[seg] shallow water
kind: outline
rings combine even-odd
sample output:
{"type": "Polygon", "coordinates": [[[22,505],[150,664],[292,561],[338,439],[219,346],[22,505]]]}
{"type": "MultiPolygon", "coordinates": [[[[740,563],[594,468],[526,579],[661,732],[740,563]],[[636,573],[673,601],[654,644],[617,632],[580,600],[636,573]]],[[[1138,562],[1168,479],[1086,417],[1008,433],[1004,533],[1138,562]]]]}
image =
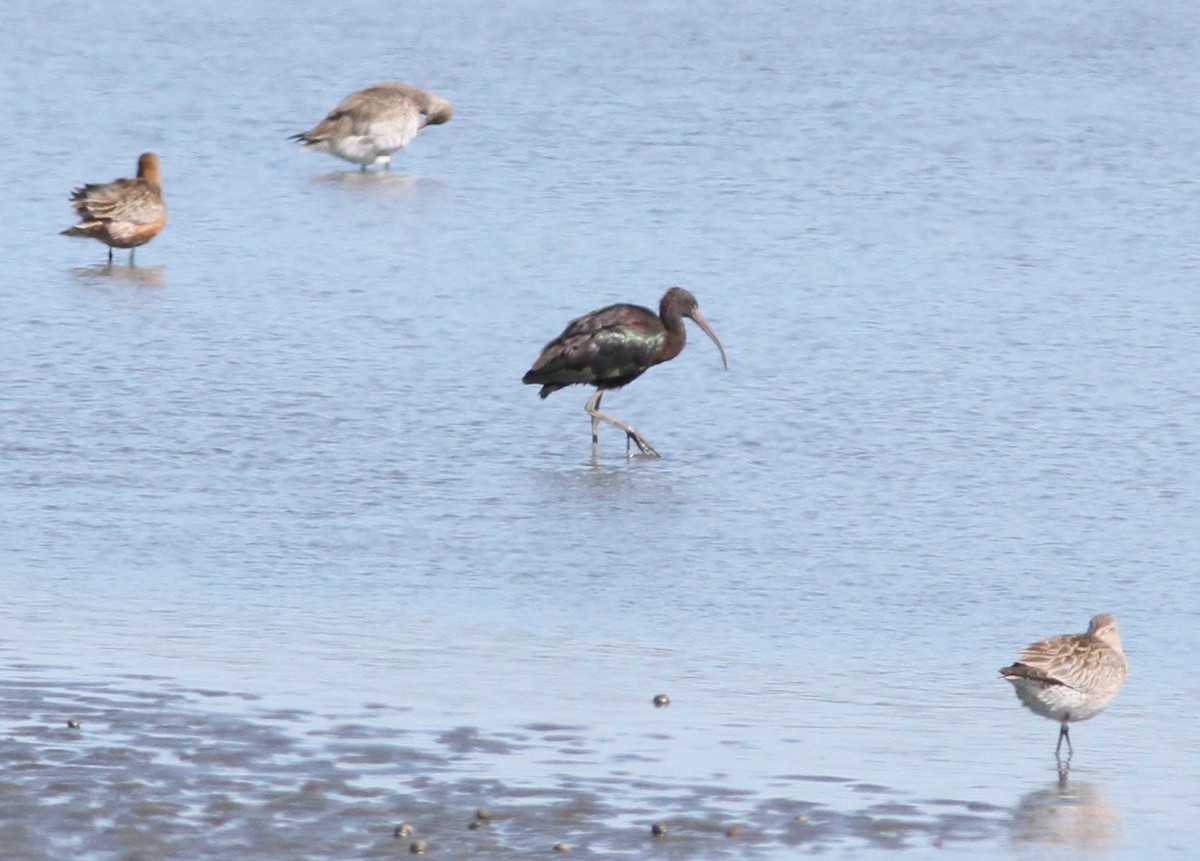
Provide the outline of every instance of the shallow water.
{"type": "Polygon", "coordinates": [[[1190,853],[1200,732],[1193,721],[1200,404],[1196,381],[1197,16],[1188,4],[885,4],[869,10],[824,3],[699,8],[674,1],[633,6],[438,4],[392,12],[373,4],[198,4],[157,16],[153,6],[17,8],[0,59],[17,94],[8,116],[27,142],[0,165],[9,216],[0,462],[0,657],[7,757],[0,826],[15,857],[355,857],[403,850],[390,831],[410,814],[440,856],[533,851],[563,839],[594,855],[640,854],[654,820],[670,825],[654,850],[676,857],[794,857],[799,847],[871,854],[934,846],[976,857],[1046,857],[1043,839],[1076,857],[1190,853]],[[664,459],[626,461],[619,432],[602,428],[600,463],[591,465],[584,388],[539,400],[519,376],[570,317],[617,300],[651,305],[674,282],[690,288],[731,354],[729,372],[697,329],[685,353],[604,400],[652,441],[664,459]],[[1102,610],[1119,617],[1132,676],[1111,709],[1073,732],[1076,752],[1065,802],[1053,767],[1054,725],[1025,712],[996,673],[1029,640],[1081,629],[1102,610]],[[456,104],[453,122],[424,131],[387,174],[367,174],[287,142],[354,88],[393,77],[431,88],[456,104]],[[62,238],[72,185],[129,174],[142,150],[159,152],[171,223],[129,266],[103,267],[103,246],[62,238]],[[481,804],[514,814],[474,833],[465,824],[481,804]]]}

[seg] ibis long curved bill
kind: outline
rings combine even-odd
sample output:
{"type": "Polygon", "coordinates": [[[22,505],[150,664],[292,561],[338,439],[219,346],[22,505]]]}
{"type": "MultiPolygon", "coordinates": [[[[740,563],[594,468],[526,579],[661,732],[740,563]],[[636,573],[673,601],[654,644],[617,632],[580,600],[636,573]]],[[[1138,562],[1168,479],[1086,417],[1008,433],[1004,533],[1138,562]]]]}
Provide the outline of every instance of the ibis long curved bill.
{"type": "Polygon", "coordinates": [[[725,350],[720,340],[714,331],[700,312],[698,308],[693,308],[691,312],[688,316],[695,322],[716,345],[720,352],[724,368],[727,370],[729,366],[725,350]]]}

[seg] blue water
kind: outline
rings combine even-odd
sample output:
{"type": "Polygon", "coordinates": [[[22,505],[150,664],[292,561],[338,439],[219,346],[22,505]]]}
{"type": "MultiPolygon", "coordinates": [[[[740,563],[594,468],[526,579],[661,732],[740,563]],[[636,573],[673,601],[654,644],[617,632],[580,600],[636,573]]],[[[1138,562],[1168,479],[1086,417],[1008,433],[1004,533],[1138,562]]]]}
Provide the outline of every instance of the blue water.
{"type": "MultiPolygon", "coordinates": [[[[1194,722],[1200,535],[1200,391],[1196,367],[1200,15],[1187,3],[656,3],[201,4],[17,5],[0,40],[11,142],[0,170],[8,219],[0,360],[0,665],[46,664],[47,685],[145,674],[331,715],[379,702],[407,708],[395,726],[428,731],[468,724],[495,733],[542,720],[579,726],[600,750],[648,743],[652,776],[771,793],[780,774],[821,774],[1012,809],[1053,782],[1054,725],[1025,712],[995,672],[1030,640],[1083,629],[1093,612],[1117,614],[1132,669],[1126,689],[1104,716],[1076,728],[1073,778],[1105,798],[1101,841],[1066,840],[1072,852],[1131,858],[1192,851],[1200,731],[1194,722]],[[626,462],[621,434],[605,426],[594,466],[582,387],[541,400],[519,377],[571,317],[618,300],[653,305],[672,283],[689,288],[729,351],[730,371],[696,327],[684,354],[605,398],[605,410],[635,425],[665,457],[626,462]],[[430,88],[456,105],[452,122],[426,130],[378,176],[288,143],[353,89],[391,78],[430,88]],[[72,186],[129,175],[143,150],[160,154],[170,224],[128,267],[103,268],[104,246],[63,238],[72,186]],[[672,695],[670,710],[646,711],[658,691],[672,695]],[[647,720],[670,741],[646,742],[647,720]]],[[[1016,826],[965,848],[971,857],[1029,855],[1016,826]]],[[[512,778],[552,785],[561,768],[510,757],[512,778]]],[[[832,784],[820,801],[849,805],[832,784]]]]}

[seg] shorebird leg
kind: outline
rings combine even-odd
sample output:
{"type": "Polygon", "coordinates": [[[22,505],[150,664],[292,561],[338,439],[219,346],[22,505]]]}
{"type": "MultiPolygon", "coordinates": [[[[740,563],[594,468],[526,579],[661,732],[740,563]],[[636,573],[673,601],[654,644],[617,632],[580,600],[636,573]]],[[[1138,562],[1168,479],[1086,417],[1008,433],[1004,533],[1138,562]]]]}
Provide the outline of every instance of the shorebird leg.
{"type": "Polygon", "coordinates": [[[108,265],[111,266],[113,259],[113,251],[111,245],[108,249],[108,265]]]}
{"type": "Polygon", "coordinates": [[[660,457],[659,453],[631,426],[604,413],[599,410],[599,405],[604,390],[598,388],[596,392],[588,402],[585,409],[592,418],[593,458],[596,458],[598,451],[598,427],[601,420],[609,423],[626,433],[627,437],[627,457],[629,457],[629,441],[635,443],[643,455],[651,457],[660,457]]]}
{"type": "Polygon", "coordinates": [[[1061,755],[1061,748],[1064,740],[1066,741],[1068,750],[1066,761],[1068,764],[1073,756],[1073,748],[1069,736],[1069,727],[1068,720],[1064,719],[1061,724],[1060,732],[1057,746],[1056,747],[1056,758],[1061,763],[1063,762],[1061,755]]]}

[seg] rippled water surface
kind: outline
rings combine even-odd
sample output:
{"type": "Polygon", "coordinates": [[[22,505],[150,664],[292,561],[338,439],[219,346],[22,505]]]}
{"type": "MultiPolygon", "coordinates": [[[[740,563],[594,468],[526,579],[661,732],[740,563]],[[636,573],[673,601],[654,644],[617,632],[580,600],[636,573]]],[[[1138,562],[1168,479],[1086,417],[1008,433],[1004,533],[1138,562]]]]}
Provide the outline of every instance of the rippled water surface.
{"type": "Polygon", "coordinates": [[[0,167],[7,225],[0,374],[0,838],[6,859],[391,857],[421,838],[436,857],[529,856],[566,841],[580,856],[780,858],[825,851],[864,857],[950,853],[972,858],[1192,856],[1200,765],[1194,662],[1200,646],[1200,402],[1196,163],[1200,163],[1200,17],[1190,3],[685,3],[191,4],[15,4],[0,38],[11,144],[0,167]],[[545,343],[573,316],[618,300],[653,305],[672,283],[691,289],[730,353],[729,371],[697,328],[684,354],[604,399],[605,410],[637,426],[665,457],[625,460],[622,434],[605,426],[593,465],[582,387],[541,399],[519,379],[545,343]],[[1074,728],[1075,758],[1065,786],[1054,772],[1055,725],[1024,711],[997,672],[1028,641],[1081,629],[1097,611],[1118,616],[1131,668],[1127,688],[1103,716],[1074,728]],[[392,78],[427,87],[455,103],[454,120],[423,132],[386,173],[368,173],[288,142],[353,89],[392,78]],[[160,154],[170,223],[129,265],[97,243],[63,238],[72,186],[130,174],[146,150],[160,154]]]}

